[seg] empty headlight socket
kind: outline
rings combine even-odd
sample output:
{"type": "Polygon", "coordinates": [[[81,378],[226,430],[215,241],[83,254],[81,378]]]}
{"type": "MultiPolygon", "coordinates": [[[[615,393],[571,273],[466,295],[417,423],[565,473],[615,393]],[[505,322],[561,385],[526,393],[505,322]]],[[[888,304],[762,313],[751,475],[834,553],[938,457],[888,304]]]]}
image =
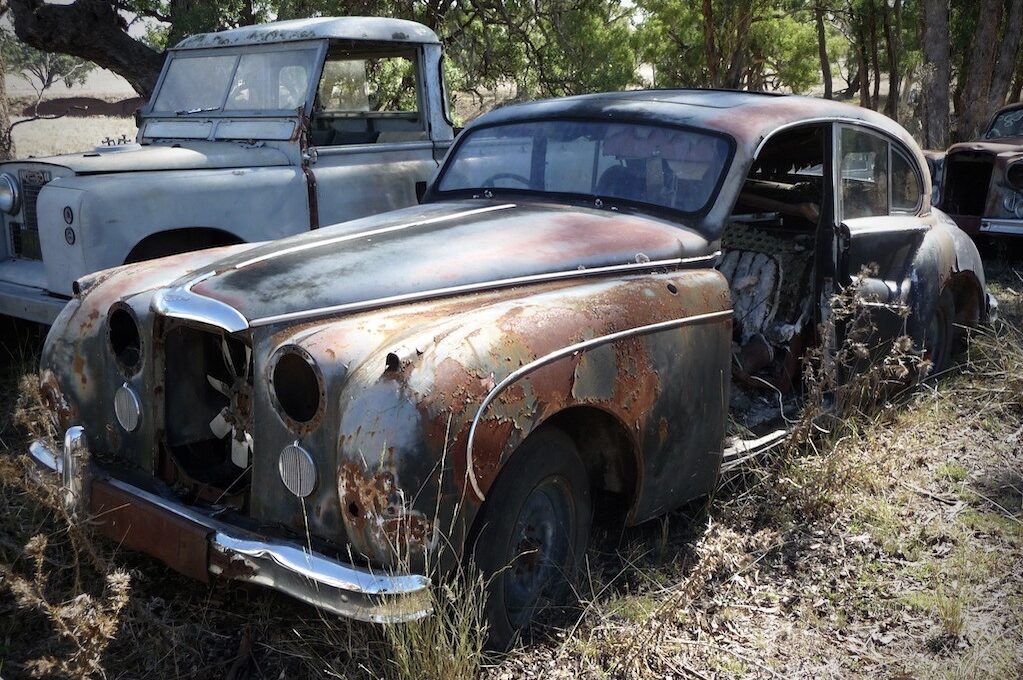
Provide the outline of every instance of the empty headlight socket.
{"type": "Polygon", "coordinates": [[[323,378],[316,361],[304,348],[296,345],[286,345],[277,349],[272,356],[267,369],[266,382],[271,402],[278,416],[295,434],[306,434],[316,429],[321,423],[325,410],[326,396],[323,378]]]}
{"type": "Polygon", "coordinates": [[[137,316],[130,306],[122,302],[116,302],[109,310],[106,323],[108,346],[122,375],[128,379],[137,375],[142,369],[145,346],[137,316]]]}

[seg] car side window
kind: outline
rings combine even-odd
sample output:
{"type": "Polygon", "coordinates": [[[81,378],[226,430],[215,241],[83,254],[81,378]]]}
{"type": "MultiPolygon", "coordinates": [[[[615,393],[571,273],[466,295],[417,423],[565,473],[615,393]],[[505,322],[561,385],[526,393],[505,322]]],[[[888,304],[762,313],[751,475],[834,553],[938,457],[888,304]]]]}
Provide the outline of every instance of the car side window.
{"type": "Polygon", "coordinates": [[[892,145],[891,164],[891,205],[893,213],[916,213],[920,206],[922,195],[921,179],[914,162],[896,147],[892,145]]]}
{"type": "Polygon", "coordinates": [[[889,170],[888,165],[889,145],[887,141],[876,135],[856,128],[842,127],[839,146],[840,208],[843,220],[875,216],[883,216],[889,214],[889,170]]]}

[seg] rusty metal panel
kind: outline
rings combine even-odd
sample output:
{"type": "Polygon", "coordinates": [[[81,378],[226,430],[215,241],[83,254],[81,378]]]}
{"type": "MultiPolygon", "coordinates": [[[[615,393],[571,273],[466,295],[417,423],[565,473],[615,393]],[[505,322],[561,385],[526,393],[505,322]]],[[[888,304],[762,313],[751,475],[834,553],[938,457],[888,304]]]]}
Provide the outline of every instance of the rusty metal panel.
{"type": "Polygon", "coordinates": [[[196,523],[174,515],[148,502],[135,497],[114,487],[104,480],[95,480],[91,487],[90,507],[93,521],[101,533],[119,543],[122,548],[143,552],[158,559],[180,573],[205,583],[209,583],[208,560],[208,538],[210,530],[196,523]]]}

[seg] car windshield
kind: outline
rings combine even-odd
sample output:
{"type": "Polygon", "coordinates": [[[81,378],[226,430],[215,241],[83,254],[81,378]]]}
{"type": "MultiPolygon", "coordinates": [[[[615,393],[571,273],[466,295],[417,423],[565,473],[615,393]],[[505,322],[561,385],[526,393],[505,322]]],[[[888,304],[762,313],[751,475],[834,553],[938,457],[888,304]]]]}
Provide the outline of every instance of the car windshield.
{"type": "Polygon", "coordinates": [[[1023,137],[1023,109],[1018,109],[1001,112],[997,115],[985,135],[985,139],[992,139],[1012,137],[1023,137]]]}
{"type": "Polygon", "coordinates": [[[223,111],[234,112],[290,111],[305,106],[316,64],[317,48],[303,48],[243,53],[212,54],[208,52],[193,55],[186,52],[172,57],[162,84],[154,99],[153,112],[182,116],[223,111]]]}
{"type": "Polygon", "coordinates": [[[687,213],[697,213],[705,210],[720,180],[729,156],[730,146],[726,138],[698,131],[641,124],[561,120],[496,125],[469,131],[448,161],[437,189],[439,193],[494,190],[590,196],[656,206],[687,213]]]}

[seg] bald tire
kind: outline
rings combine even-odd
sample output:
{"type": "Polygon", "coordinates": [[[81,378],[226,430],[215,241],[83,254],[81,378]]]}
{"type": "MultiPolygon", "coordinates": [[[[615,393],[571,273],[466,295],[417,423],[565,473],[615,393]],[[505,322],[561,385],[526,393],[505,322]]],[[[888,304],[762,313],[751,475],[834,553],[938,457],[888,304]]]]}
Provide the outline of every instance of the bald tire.
{"type": "Polygon", "coordinates": [[[489,649],[500,651],[510,648],[541,607],[565,603],[571,591],[570,587],[588,545],[592,508],[589,477],[573,442],[559,430],[547,428],[530,435],[512,456],[490,489],[476,525],[479,529],[473,544],[475,560],[488,584],[486,610],[489,649]]]}

